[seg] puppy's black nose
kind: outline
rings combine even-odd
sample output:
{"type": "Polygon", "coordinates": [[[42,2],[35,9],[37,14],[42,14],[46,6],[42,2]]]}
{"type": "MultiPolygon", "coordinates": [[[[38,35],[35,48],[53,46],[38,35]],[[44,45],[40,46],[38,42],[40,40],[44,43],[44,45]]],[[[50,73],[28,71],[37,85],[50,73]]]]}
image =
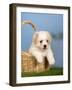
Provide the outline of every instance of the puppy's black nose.
{"type": "Polygon", "coordinates": [[[44,45],[44,49],[46,49],[46,47],[48,46],[44,45]]]}

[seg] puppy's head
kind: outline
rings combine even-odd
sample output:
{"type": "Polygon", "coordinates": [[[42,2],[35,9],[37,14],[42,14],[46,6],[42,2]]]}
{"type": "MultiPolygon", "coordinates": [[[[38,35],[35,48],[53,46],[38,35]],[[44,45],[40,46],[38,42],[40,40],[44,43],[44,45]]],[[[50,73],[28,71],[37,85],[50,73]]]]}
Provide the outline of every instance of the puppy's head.
{"type": "Polygon", "coordinates": [[[48,49],[49,45],[51,44],[52,38],[49,32],[45,31],[38,31],[40,32],[35,32],[34,36],[33,37],[33,44],[38,48],[42,50],[44,50],[48,49]]]}

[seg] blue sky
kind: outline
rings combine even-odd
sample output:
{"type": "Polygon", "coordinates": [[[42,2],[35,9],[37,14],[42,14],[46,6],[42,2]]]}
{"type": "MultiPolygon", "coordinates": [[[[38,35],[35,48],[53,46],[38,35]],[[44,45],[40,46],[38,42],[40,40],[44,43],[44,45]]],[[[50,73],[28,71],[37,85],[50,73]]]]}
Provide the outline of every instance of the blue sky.
{"type": "MultiPolygon", "coordinates": [[[[52,14],[38,13],[21,13],[21,20],[29,20],[29,19],[33,21],[33,23],[35,23],[36,24],[38,28],[36,29],[40,28],[42,30],[46,30],[53,33],[61,32],[62,30],[63,25],[62,27],[63,23],[62,25],[63,15],[61,14],[52,14]],[[53,31],[53,29],[54,29],[54,30],[53,31]]],[[[27,29],[29,28],[25,26],[27,29]]],[[[23,27],[22,29],[24,29],[23,27]]]]}
{"type": "MultiPolygon", "coordinates": [[[[55,14],[41,13],[33,13],[21,12],[21,21],[26,20],[32,20],[33,23],[36,24],[37,28],[36,31],[42,30],[50,32],[52,34],[57,34],[61,32],[63,32],[63,15],[61,14],[55,14]]],[[[26,25],[21,25],[21,50],[23,51],[27,51],[28,50],[30,46],[32,41],[32,37],[34,32],[31,25],[27,24],[28,25],[24,24],[26,25]]],[[[59,64],[60,63],[61,63],[61,67],[63,64],[63,43],[62,39],[59,43],[59,40],[58,42],[53,39],[54,40],[53,43],[52,47],[54,51],[56,59],[58,60],[60,60],[56,62],[60,62],[59,63],[57,63],[58,66],[59,64]],[[61,55],[60,56],[59,59],[58,59],[58,55],[57,54],[61,55]],[[58,52],[58,47],[60,49],[58,52]]]]}

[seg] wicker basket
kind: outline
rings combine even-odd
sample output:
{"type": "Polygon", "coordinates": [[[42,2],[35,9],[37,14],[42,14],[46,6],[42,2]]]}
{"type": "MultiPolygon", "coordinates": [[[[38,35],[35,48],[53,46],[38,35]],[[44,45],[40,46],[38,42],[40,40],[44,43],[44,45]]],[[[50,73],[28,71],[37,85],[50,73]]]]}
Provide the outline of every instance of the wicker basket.
{"type": "Polygon", "coordinates": [[[21,54],[21,58],[22,62],[21,60],[21,66],[22,72],[41,72],[49,69],[49,65],[46,69],[46,67],[45,65],[47,64],[45,62],[41,63],[41,64],[37,62],[37,60],[30,54],[26,52],[22,52],[21,54]]]}

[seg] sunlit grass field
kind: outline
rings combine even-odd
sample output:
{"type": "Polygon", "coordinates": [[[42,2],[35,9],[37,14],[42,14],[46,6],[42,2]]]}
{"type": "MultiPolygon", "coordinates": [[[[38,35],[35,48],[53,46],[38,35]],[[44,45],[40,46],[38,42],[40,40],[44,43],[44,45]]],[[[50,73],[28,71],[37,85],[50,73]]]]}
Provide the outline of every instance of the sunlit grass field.
{"type": "Polygon", "coordinates": [[[22,72],[21,75],[22,77],[26,77],[39,76],[48,76],[59,75],[63,75],[63,68],[55,67],[53,68],[49,69],[51,70],[40,72],[22,72]]]}

